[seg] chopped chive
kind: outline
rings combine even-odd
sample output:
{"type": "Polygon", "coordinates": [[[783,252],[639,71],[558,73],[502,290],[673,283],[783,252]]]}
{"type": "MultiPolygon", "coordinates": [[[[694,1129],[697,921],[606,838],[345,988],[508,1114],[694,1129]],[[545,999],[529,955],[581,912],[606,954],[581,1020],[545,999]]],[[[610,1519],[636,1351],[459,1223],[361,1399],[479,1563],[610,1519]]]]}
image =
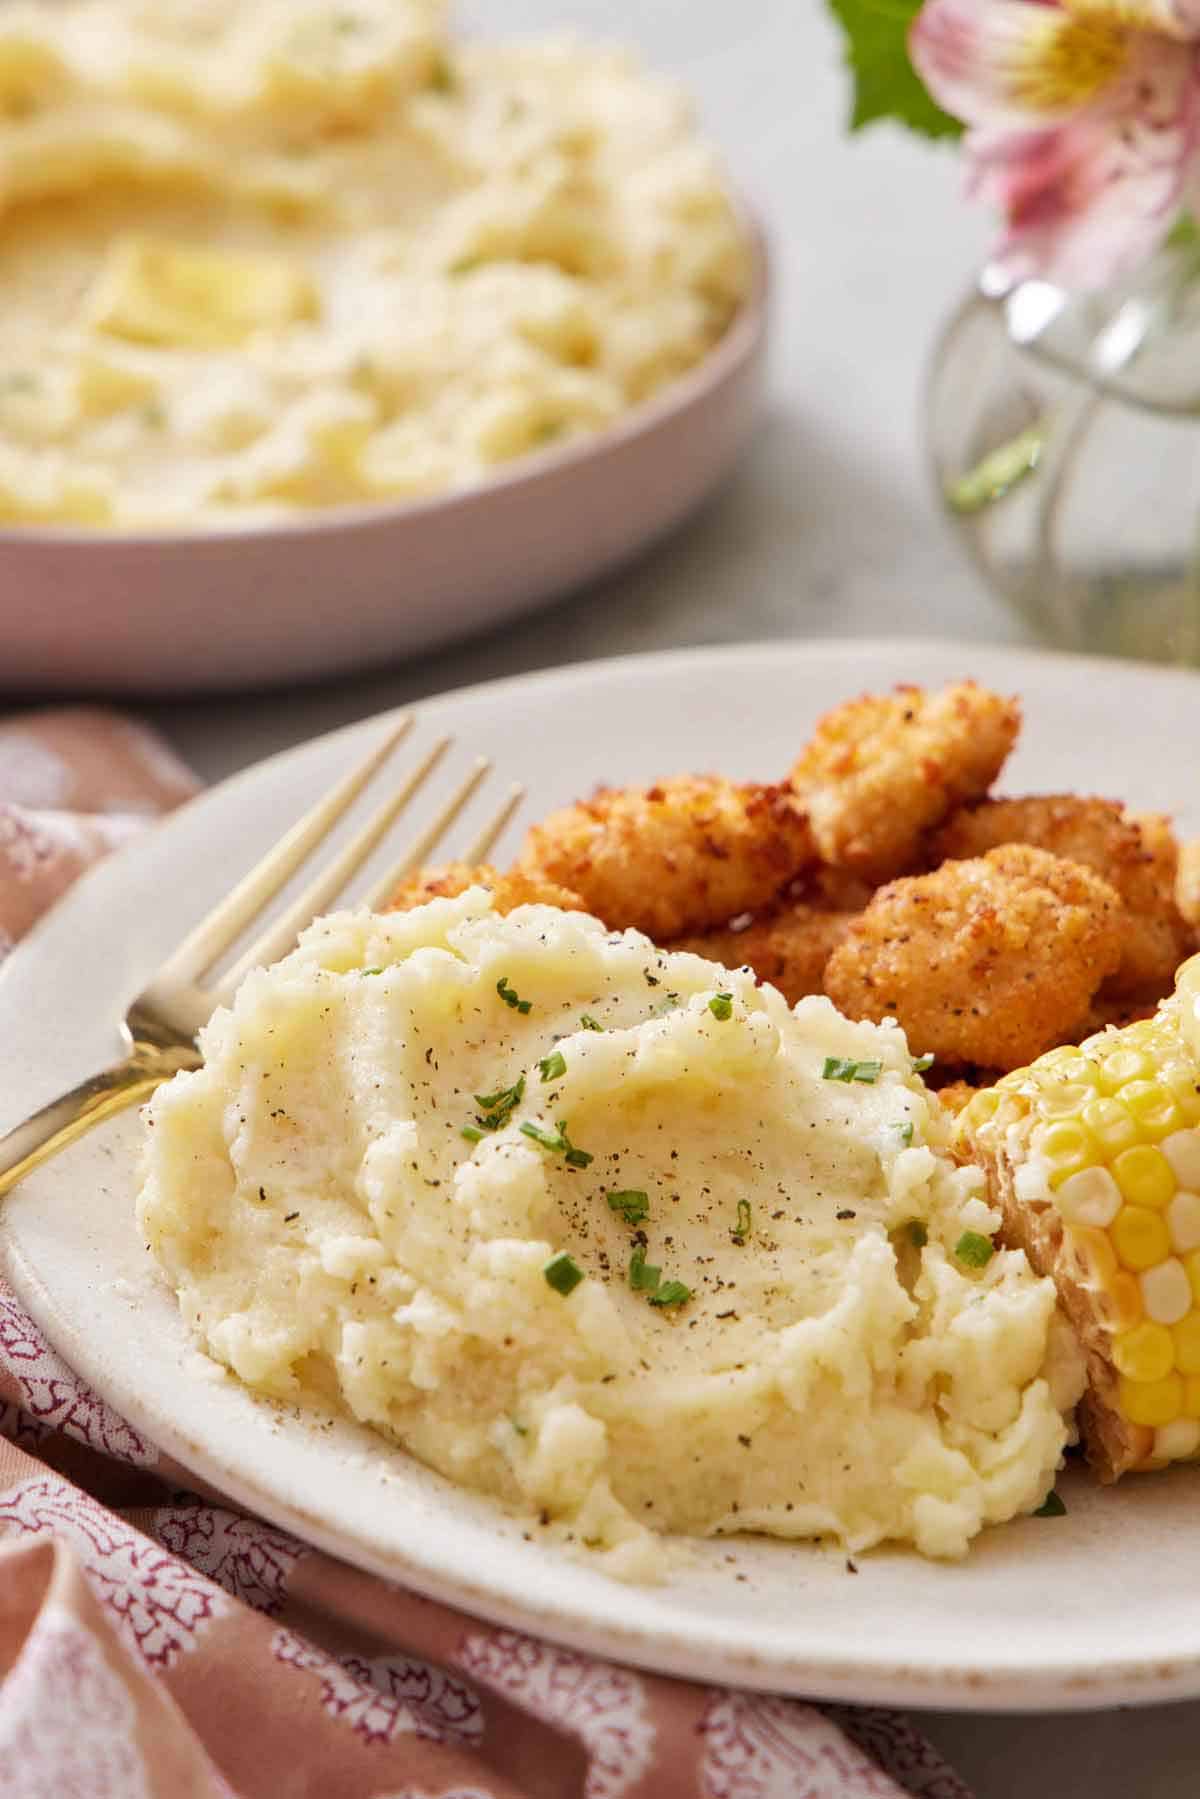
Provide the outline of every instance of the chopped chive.
{"type": "MultiPolygon", "coordinates": [[[[479,1132],[470,1140],[478,1140],[478,1135],[484,1132],[495,1132],[504,1129],[525,1093],[525,1078],[523,1074],[513,1086],[485,1095],[473,1095],[481,1110],[476,1116],[475,1123],[479,1132]]],[[[469,1137],[473,1127],[464,1127],[463,1135],[469,1137]]]]}
{"type": "Polygon", "coordinates": [[[567,1149],[565,1159],[568,1165],[581,1168],[587,1167],[594,1158],[592,1154],[572,1146],[567,1149]]]}
{"type": "Polygon", "coordinates": [[[750,1202],[745,1199],[740,1199],[737,1205],[737,1220],[733,1235],[734,1241],[740,1244],[744,1244],[750,1236],[752,1224],[752,1216],[750,1202]]]}
{"type": "Polygon", "coordinates": [[[544,1264],[542,1272],[546,1282],[557,1292],[566,1298],[586,1277],[568,1252],[559,1252],[544,1264]]]}
{"type": "Polygon", "coordinates": [[[629,1264],[628,1277],[632,1290],[653,1293],[658,1290],[661,1279],[661,1267],[646,1264],[644,1249],[640,1245],[633,1250],[629,1264]]]}
{"type": "Polygon", "coordinates": [[[955,1256],[967,1266],[978,1269],[986,1266],[995,1252],[993,1244],[988,1237],[974,1231],[968,1231],[963,1233],[955,1247],[955,1256]]]}
{"type": "Polygon", "coordinates": [[[654,1306],[663,1307],[679,1305],[691,1298],[691,1290],[679,1280],[670,1280],[661,1284],[650,1297],[649,1303],[654,1306]]]}
{"type": "Polygon", "coordinates": [[[361,971],[364,977],[369,976],[377,976],[383,973],[383,967],[371,967],[361,971]]]}
{"type": "Polygon", "coordinates": [[[522,1424],[514,1417],[510,1416],[509,1421],[513,1429],[516,1434],[523,1437],[528,1435],[528,1427],[522,1424]]]}
{"type": "Polygon", "coordinates": [[[546,1130],[528,1120],[519,1125],[521,1132],[544,1148],[556,1153],[562,1153],[566,1146],[559,1133],[546,1130]]]}
{"type": "Polygon", "coordinates": [[[570,1166],[582,1168],[588,1166],[594,1158],[592,1154],[576,1147],[570,1141],[565,1120],[559,1120],[555,1131],[551,1132],[529,1121],[522,1122],[520,1129],[522,1133],[549,1151],[563,1154],[565,1160],[570,1166]]]}
{"type": "Polygon", "coordinates": [[[648,1195],[644,1190],[609,1190],[606,1195],[608,1205],[614,1212],[619,1213],[627,1224],[636,1225],[644,1221],[649,1215],[648,1195]]]}
{"type": "Polygon", "coordinates": [[[484,1131],[474,1126],[468,1124],[461,1127],[461,1136],[471,1142],[478,1142],[482,1140],[484,1136],[484,1131]]]}
{"type": "Polygon", "coordinates": [[[910,1242],[916,1249],[923,1249],[928,1243],[928,1233],[926,1225],[921,1220],[911,1220],[906,1227],[907,1234],[910,1242]]]}
{"type": "Polygon", "coordinates": [[[882,1062],[878,1060],[859,1060],[826,1056],[822,1070],[822,1078],[847,1083],[855,1081],[867,1084],[875,1084],[882,1070],[882,1062]]]}
{"type": "Polygon", "coordinates": [[[589,1014],[583,1013],[580,1019],[580,1028],[595,1032],[601,1032],[605,1029],[589,1014]]]}
{"type": "Polygon", "coordinates": [[[913,1072],[923,1073],[933,1066],[936,1057],[932,1052],[912,1059],[911,1064],[913,1072]]]}
{"type": "Polygon", "coordinates": [[[708,1001],[708,1008],[714,1017],[720,1021],[727,1021],[732,1015],[732,994],[722,992],[715,995],[708,1001]]]}
{"type": "Polygon", "coordinates": [[[503,976],[497,983],[496,989],[499,995],[509,1007],[516,1010],[523,1015],[527,1015],[532,1009],[532,1002],[520,998],[514,989],[509,985],[507,976],[503,976]]]}
{"type": "Polygon", "coordinates": [[[539,1061],[538,1065],[543,1083],[547,1083],[558,1079],[565,1074],[567,1065],[561,1052],[556,1050],[548,1057],[539,1061]]]}
{"type": "Polygon", "coordinates": [[[914,1126],[912,1120],[896,1123],[890,1127],[901,1144],[905,1146],[911,1145],[913,1138],[914,1126]]]}
{"type": "Polygon", "coordinates": [[[1055,1489],[1051,1489],[1040,1506],[1031,1514],[1036,1517],[1059,1517],[1067,1514],[1067,1508],[1055,1489]]]}

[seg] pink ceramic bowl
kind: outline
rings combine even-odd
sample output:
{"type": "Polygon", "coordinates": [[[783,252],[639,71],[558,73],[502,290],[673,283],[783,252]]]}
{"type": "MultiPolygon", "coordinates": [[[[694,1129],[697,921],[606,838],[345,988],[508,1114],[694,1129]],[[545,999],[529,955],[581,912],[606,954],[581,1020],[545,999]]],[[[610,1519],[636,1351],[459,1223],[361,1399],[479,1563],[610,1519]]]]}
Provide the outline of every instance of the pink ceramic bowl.
{"type": "Polygon", "coordinates": [[[76,690],[149,694],[276,683],[364,668],[439,645],[531,608],[632,558],[691,512],[727,474],[750,434],[762,390],[769,269],[763,235],[752,227],[756,255],[752,292],[728,331],[701,364],[607,431],[577,445],[528,457],[487,485],[414,503],[341,509],[278,525],[162,535],[116,535],[76,529],[0,530],[0,691],[76,690]]]}

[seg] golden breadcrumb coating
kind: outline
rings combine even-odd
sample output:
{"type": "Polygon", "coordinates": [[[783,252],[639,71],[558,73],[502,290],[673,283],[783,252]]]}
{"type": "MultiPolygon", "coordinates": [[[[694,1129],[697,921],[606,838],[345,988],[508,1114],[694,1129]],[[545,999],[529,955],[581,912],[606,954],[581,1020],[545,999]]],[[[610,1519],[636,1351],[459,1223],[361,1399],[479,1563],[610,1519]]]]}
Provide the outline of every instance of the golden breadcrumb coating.
{"type": "Polygon", "coordinates": [[[1118,996],[1108,994],[1109,983],[1105,983],[1093,1000],[1083,1021],[1073,1030],[1065,1041],[1072,1044],[1083,1042],[1087,1037],[1111,1027],[1118,1028],[1154,1016],[1161,1001],[1161,995],[1140,995],[1118,996]]]}
{"type": "Polygon", "coordinates": [[[490,864],[473,865],[455,862],[436,868],[424,868],[405,878],[391,894],[383,910],[409,910],[436,898],[453,898],[477,884],[491,890],[495,912],[505,914],[523,905],[536,904],[550,905],[565,910],[587,911],[578,895],[555,883],[517,871],[502,873],[490,864]]]}
{"type": "Polygon", "coordinates": [[[1063,794],[986,801],[954,815],[931,842],[932,860],[971,858],[1007,842],[1030,844],[1093,869],[1113,887],[1123,901],[1129,920],[1120,966],[1105,986],[1105,997],[1120,998],[1151,993],[1160,998],[1171,991],[1176,968],[1188,950],[1187,931],[1174,898],[1177,852],[1169,822],[1160,816],[1130,817],[1117,801],[1063,794]]]}
{"type": "Polygon", "coordinates": [[[812,838],[804,815],[789,786],[738,785],[720,778],[684,775],[641,789],[599,789],[593,797],[555,813],[530,829],[518,866],[529,875],[561,884],[580,894],[587,908],[613,929],[635,927],[661,943],[725,924],[731,917],[769,905],[783,886],[813,858],[812,838]]]}
{"type": "Polygon", "coordinates": [[[937,1090],[937,1098],[941,1105],[956,1116],[974,1098],[980,1087],[966,1080],[956,1080],[945,1085],[937,1090]]]}
{"type": "Polygon", "coordinates": [[[1193,839],[1180,844],[1176,888],[1176,900],[1184,920],[1193,931],[1200,930],[1200,839],[1193,839]]]}
{"type": "Polygon", "coordinates": [[[994,780],[1019,734],[1020,704],[966,681],[934,693],[907,685],[886,696],[864,696],[827,713],[792,771],[792,783],[809,816],[821,859],[881,882],[920,866],[925,837],[961,804],[983,797],[994,780]]]}
{"type": "Polygon", "coordinates": [[[759,980],[777,988],[791,1005],[806,995],[823,993],[823,974],[830,954],[846,934],[855,913],[823,910],[799,902],[743,921],[718,930],[672,942],[668,947],[699,954],[728,967],[750,966],[759,980]]]}
{"type": "Polygon", "coordinates": [[[1097,987],[1118,966],[1127,916],[1114,890],[1091,871],[1032,846],[1014,845],[991,850],[982,858],[946,863],[930,874],[900,879],[881,889],[828,960],[825,991],[849,1017],[876,1020],[897,1016],[912,1045],[945,1061],[1015,1069],[1062,1040],[1083,1020],[1097,987]]]}

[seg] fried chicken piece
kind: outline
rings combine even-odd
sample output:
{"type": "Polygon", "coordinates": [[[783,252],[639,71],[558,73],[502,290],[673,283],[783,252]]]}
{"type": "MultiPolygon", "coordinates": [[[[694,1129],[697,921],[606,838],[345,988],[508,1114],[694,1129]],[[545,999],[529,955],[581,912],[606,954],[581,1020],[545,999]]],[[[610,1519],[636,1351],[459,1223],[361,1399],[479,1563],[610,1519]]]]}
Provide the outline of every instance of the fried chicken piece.
{"type": "Polygon", "coordinates": [[[937,1094],[938,1101],[950,1112],[956,1115],[962,1111],[981,1088],[966,1080],[956,1080],[938,1089],[937,1094]]]}
{"type": "Polygon", "coordinates": [[[830,954],[847,933],[855,913],[825,910],[797,902],[746,921],[736,920],[725,928],[671,943],[668,948],[689,951],[732,968],[749,965],[759,981],[774,986],[792,1004],[806,995],[823,993],[823,975],[830,954]]]}
{"type": "Polygon", "coordinates": [[[1064,1041],[1074,1044],[1082,1042],[1088,1037],[1109,1028],[1122,1028],[1129,1024],[1154,1016],[1161,1001],[1161,995],[1134,995],[1122,997],[1110,996],[1107,991],[1110,984],[1106,982],[1093,1000],[1084,1020],[1064,1041]]]}
{"type": "Polygon", "coordinates": [[[1129,921],[1120,965],[1105,987],[1105,998],[1119,999],[1151,993],[1157,998],[1171,991],[1175,970],[1187,951],[1187,932],[1174,898],[1177,850],[1169,822],[1160,815],[1129,816],[1116,801],[1065,794],[985,801],[952,817],[930,843],[933,860],[971,858],[1003,844],[1030,844],[1094,870],[1115,889],[1125,906],[1129,921]]]}
{"type": "Polygon", "coordinates": [[[390,895],[382,910],[389,911],[409,910],[436,898],[453,898],[477,884],[491,890],[495,912],[505,914],[523,905],[537,904],[554,906],[564,910],[587,911],[579,895],[555,883],[517,871],[502,873],[490,864],[469,865],[460,861],[434,868],[422,868],[404,879],[390,895]]]}
{"type": "Polygon", "coordinates": [[[1186,923],[1193,931],[1200,930],[1200,839],[1183,842],[1179,849],[1175,893],[1178,907],[1186,923]]]}
{"type": "Polygon", "coordinates": [[[945,1061],[1013,1069],[1030,1062],[1081,1024],[1098,986],[1118,966],[1127,917],[1115,891],[1090,870],[1028,845],[995,848],[979,859],[945,863],[931,874],[900,879],[881,889],[829,959],[824,990],[847,1016],[875,1020],[896,1016],[913,1044],[945,1061]]]}
{"type": "Polygon", "coordinates": [[[809,816],[821,859],[875,881],[885,881],[920,865],[924,838],[962,804],[981,798],[995,779],[1019,732],[1019,703],[966,681],[932,694],[915,686],[901,686],[888,696],[864,696],[827,713],[791,773],[792,785],[809,816]]]}
{"type": "Polygon", "coordinates": [[[661,943],[721,926],[734,916],[769,905],[784,885],[814,858],[811,832],[789,786],[738,785],[720,778],[684,775],[645,788],[600,789],[590,798],[549,816],[529,831],[518,866],[531,877],[563,884],[581,895],[587,907],[613,929],[635,927],[661,943]]]}

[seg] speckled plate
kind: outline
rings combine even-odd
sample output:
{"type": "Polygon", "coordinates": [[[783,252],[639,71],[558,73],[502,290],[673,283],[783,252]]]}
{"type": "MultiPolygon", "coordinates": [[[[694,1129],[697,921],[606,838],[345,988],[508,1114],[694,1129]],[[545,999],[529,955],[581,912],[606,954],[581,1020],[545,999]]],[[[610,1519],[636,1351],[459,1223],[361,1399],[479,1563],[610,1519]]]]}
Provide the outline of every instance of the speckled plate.
{"type": "MultiPolygon", "coordinates": [[[[697,1546],[689,1566],[661,1587],[631,1589],[523,1534],[528,1526],[452,1485],[350,1423],[298,1415],[258,1400],[197,1357],[133,1227],[137,1118],[125,1116],[29,1177],[0,1209],[0,1265],[56,1348],[136,1428],[232,1497],[343,1558],[486,1617],[595,1652],[664,1671],[815,1696],[963,1709],[1079,1709],[1200,1696],[1200,1473],[1181,1469],[1099,1491],[1074,1472],[1061,1481],[1068,1516],[1021,1522],[985,1533],[964,1565],[942,1567],[891,1551],[859,1557],[857,1575],[831,1550],[752,1540],[697,1546]]],[[[1008,786],[1108,792],[1144,808],[1175,810],[1184,829],[1200,833],[1200,680],[1182,673],[967,646],[878,643],[753,646],[593,664],[450,695],[424,706],[416,737],[453,730],[459,758],[490,750],[506,774],[529,783],[531,815],[605,778],[622,781],[700,765],[747,777],[779,775],[818,712],[845,695],[901,679],[939,681],[969,674],[1023,695],[1027,724],[1008,786]]],[[[6,963],[0,977],[0,1130],[12,1124],[114,1053],[113,1020],[164,953],[317,793],[354,761],[381,726],[374,720],[323,738],[260,765],[213,790],[87,877],[6,963]]]]}

